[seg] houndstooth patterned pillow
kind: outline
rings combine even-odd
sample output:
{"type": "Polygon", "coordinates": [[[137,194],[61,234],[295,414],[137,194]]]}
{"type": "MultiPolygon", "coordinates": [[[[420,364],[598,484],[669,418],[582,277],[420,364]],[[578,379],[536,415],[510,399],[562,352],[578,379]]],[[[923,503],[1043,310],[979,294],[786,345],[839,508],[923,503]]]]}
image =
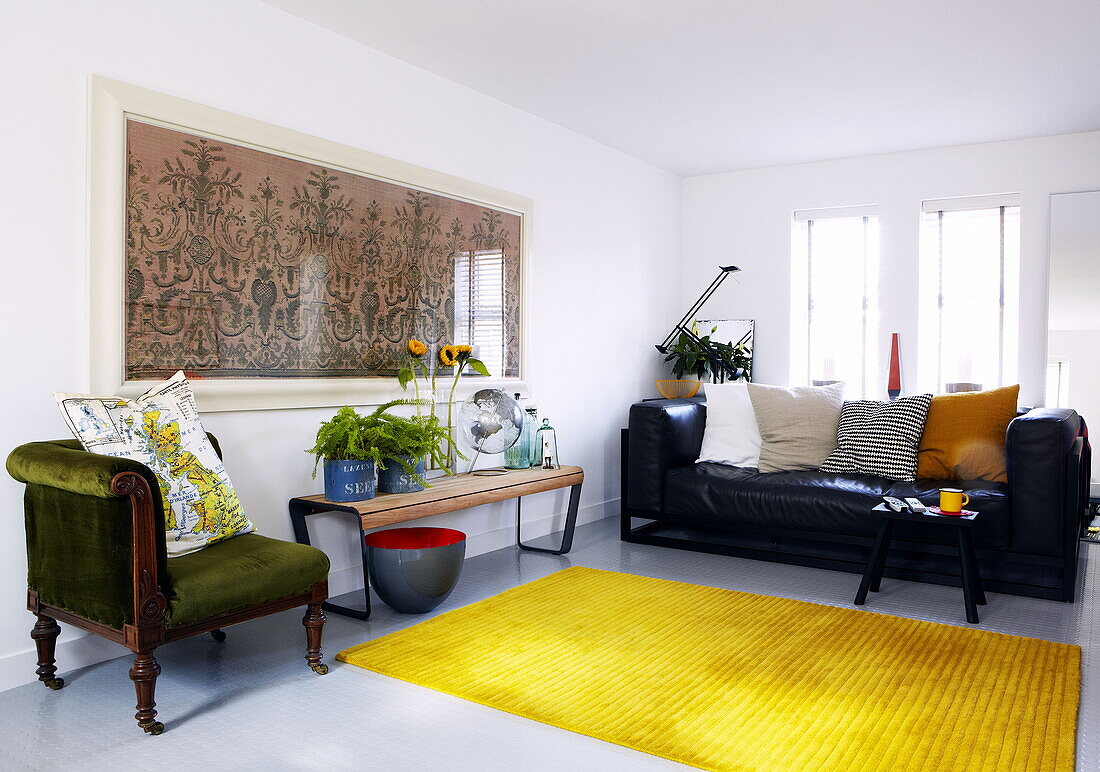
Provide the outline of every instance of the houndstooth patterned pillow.
{"type": "Polygon", "coordinates": [[[917,453],[932,398],[930,394],[899,398],[891,403],[864,400],[844,402],[838,427],[837,447],[820,467],[820,471],[837,474],[868,474],[903,481],[915,480],[917,468],[917,453]]]}

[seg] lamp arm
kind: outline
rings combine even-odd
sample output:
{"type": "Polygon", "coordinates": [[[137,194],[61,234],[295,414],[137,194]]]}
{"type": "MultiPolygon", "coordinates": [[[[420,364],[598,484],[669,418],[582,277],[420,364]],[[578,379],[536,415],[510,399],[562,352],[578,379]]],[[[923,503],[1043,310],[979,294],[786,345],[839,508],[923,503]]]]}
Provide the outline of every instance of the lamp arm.
{"type": "Polygon", "coordinates": [[[695,315],[730,274],[742,270],[736,266],[719,266],[720,273],[703,292],[684,315],[661,344],[656,349],[662,353],[667,353],[667,348],[695,315]]]}

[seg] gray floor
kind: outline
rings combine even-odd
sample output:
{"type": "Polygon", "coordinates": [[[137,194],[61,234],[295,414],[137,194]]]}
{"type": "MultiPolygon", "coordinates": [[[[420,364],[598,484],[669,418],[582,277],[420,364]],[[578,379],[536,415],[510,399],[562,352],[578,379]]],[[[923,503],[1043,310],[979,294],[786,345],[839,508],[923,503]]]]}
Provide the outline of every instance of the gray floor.
{"type": "MultiPolygon", "coordinates": [[[[124,657],[71,673],[58,663],[68,685],[57,693],[35,683],[0,693],[0,769],[210,768],[243,770],[256,769],[639,770],[680,767],[671,762],[571,733],[335,662],[332,656],[342,648],[420,621],[378,605],[370,622],[357,622],[329,613],[324,652],[333,670],[323,678],[308,671],[303,659],[304,633],[298,612],[288,612],[228,629],[224,645],[203,637],[171,644],[157,652],[164,671],[157,685],[158,710],[168,730],[159,737],[144,736],[132,721],[133,693],[127,674],[130,659],[124,657]]],[[[620,543],[614,519],[579,528],[573,553],[560,557],[503,550],[467,560],[459,587],[440,611],[464,605],[575,564],[838,605],[849,605],[858,583],[857,575],[620,543]]],[[[991,593],[981,613],[985,629],[1083,645],[1085,660],[1078,745],[1078,770],[1100,770],[1100,612],[1096,609],[1100,546],[1089,544],[1094,559],[1075,605],[991,593]]],[[[959,589],[886,579],[866,609],[951,624],[965,624],[959,589]]]]}

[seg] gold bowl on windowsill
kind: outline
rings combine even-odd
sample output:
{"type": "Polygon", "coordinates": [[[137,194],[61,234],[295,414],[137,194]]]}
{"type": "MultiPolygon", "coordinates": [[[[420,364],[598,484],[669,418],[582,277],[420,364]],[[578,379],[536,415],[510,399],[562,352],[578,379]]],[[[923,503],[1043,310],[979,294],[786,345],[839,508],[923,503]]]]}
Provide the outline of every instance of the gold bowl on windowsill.
{"type": "Polygon", "coordinates": [[[655,381],[659,394],[666,399],[683,398],[695,397],[702,383],[698,380],[661,379],[655,381]]]}

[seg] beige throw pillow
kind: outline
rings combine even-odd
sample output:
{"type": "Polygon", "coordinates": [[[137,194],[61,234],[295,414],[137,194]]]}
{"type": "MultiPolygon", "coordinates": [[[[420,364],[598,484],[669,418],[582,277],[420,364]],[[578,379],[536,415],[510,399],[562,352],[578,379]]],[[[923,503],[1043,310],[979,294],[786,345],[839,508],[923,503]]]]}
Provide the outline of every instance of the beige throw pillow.
{"type": "Polygon", "coordinates": [[[843,383],[820,387],[798,387],[788,388],[749,383],[748,390],[762,440],[759,467],[759,472],[772,472],[796,470],[817,470],[837,446],[837,429],[843,403],[843,383]]]}

